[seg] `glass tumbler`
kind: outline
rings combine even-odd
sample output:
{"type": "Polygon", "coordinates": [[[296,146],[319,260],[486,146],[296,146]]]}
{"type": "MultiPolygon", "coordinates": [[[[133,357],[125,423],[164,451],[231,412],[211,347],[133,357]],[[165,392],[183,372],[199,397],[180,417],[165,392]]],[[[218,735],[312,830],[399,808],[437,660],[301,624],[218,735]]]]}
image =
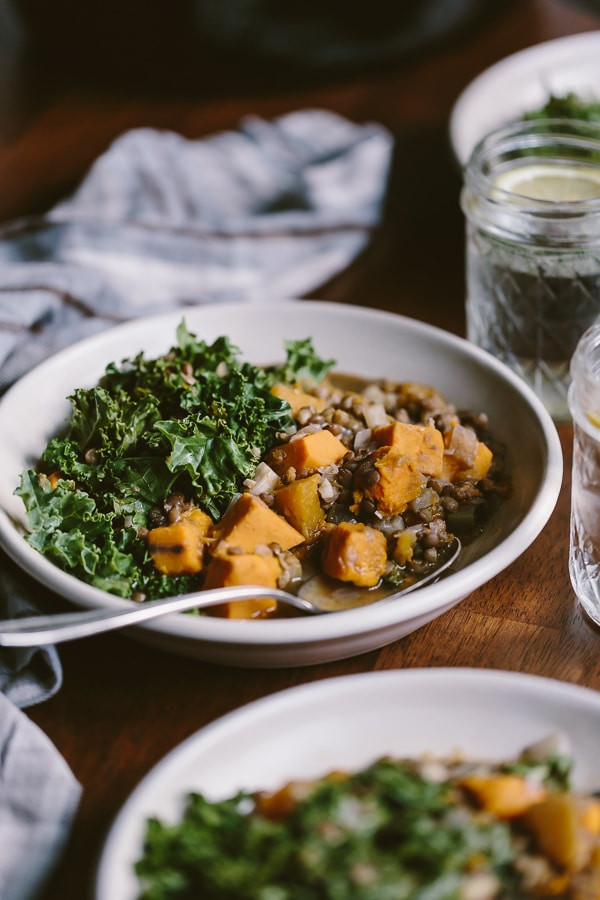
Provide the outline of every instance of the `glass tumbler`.
{"type": "Polygon", "coordinates": [[[596,322],[583,335],[577,347],[571,362],[572,381],[568,394],[569,405],[573,421],[574,433],[572,478],[569,568],[572,585],[582,606],[592,620],[600,625],[600,322],[596,322]]]}
{"type": "Polygon", "coordinates": [[[537,120],[512,124],[487,135],[474,150],[465,170],[461,202],[466,219],[466,305],[467,337],[510,366],[532,386],[557,423],[569,420],[567,393],[570,380],[569,364],[579,338],[600,312],[600,126],[573,120],[537,120]]]}

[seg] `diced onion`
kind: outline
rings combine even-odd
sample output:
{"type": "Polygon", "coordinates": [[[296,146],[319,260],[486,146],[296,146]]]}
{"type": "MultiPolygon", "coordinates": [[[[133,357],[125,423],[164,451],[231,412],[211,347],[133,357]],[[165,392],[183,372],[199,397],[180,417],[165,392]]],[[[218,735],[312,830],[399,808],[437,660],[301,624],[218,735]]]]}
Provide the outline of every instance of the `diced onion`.
{"type": "Polygon", "coordinates": [[[372,429],[378,426],[386,425],[389,421],[389,417],[386,412],[384,404],[380,402],[369,404],[364,411],[364,416],[367,426],[372,429]]]}
{"type": "Polygon", "coordinates": [[[276,472],[272,469],[264,462],[260,462],[257,467],[253,479],[246,479],[244,486],[253,494],[258,496],[263,493],[274,490],[277,486],[280,479],[276,472]]]}
{"type": "Polygon", "coordinates": [[[362,429],[357,432],[354,439],[354,445],[353,443],[354,450],[357,454],[367,447],[367,445],[372,441],[372,432],[370,427],[366,429],[362,429]]]}

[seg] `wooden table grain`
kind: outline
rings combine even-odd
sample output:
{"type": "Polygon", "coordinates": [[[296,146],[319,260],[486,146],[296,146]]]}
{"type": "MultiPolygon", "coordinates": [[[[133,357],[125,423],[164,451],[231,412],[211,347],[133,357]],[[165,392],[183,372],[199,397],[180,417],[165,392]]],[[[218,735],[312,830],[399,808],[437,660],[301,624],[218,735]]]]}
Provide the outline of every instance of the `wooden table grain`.
{"type": "MultiPolygon", "coordinates": [[[[357,121],[376,120],[387,126],[398,141],[384,222],[362,257],[315,293],[319,298],[397,311],[464,335],[464,225],[458,202],[461,175],[450,151],[447,133],[449,110],[462,88],[483,69],[510,53],[543,40],[600,27],[600,12],[558,0],[520,0],[448,43],[379,70],[318,79],[245,85],[243,76],[219,86],[170,84],[162,91],[133,82],[70,78],[38,63],[22,50],[16,29],[2,27],[7,12],[0,3],[0,220],[42,211],[74,187],[96,156],[125,129],[141,126],[173,129],[193,138],[235,125],[247,113],[270,117],[303,107],[325,107],[357,121]]],[[[57,696],[27,712],[58,747],[83,787],[83,797],[70,841],[42,900],[85,898],[92,884],[94,864],[110,822],[131,790],[158,760],[195,730],[241,705],[287,687],[329,677],[372,670],[430,666],[492,667],[549,676],[600,690],[600,633],[580,613],[568,576],[567,562],[572,429],[565,425],[559,429],[564,455],[564,481],[556,509],[540,537],[508,568],[440,618],[390,646],[351,659],[315,666],[273,670],[228,668],[173,656],[147,647],[119,633],[61,646],[64,682],[57,696]]]]}

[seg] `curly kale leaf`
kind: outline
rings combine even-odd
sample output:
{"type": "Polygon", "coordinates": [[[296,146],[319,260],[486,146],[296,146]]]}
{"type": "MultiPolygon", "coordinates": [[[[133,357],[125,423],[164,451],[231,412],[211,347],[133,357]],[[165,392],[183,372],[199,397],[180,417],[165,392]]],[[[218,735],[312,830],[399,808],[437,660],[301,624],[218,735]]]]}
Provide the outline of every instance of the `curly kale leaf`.
{"type": "Polygon", "coordinates": [[[289,384],[298,381],[309,380],[320,382],[336,361],[332,359],[323,360],[315,353],[310,337],[303,340],[286,341],[284,345],[286,352],[286,363],[280,367],[269,367],[267,371],[272,383],[279,381],[289,384]]]}
{"type": "Polygon", "coordinates": [[[89,390],[76,390],[70,399],[72,404],[72,413],[69,438],[78,444],[80,449],[93,448],[97,454],[109,454],[113,456],[124,456],[133,450],[144,435],[161,416],[157,397],[146,392],[130,396],[123,390],[116,389],[112,393],[104,387],[100,386],[89,390]]]}
{"type": "Polygon", "coordinates": [[[77,489],[72,481],[60,480],[53,489],[48,479],[40,479],[36,472],[29,470],[23,473],[18,491],[26,506],[32,531],[27,537],[28,542],[60,568],[93,585],[124,597],[131,596],[137,571],[135,560],[127,548],[128,538],[121,530],[115,531],[113,515],[99,512],[95,502],[89,495],[77,489]]]}
{"type": "Polygon", "coordinates": [[[60,476],[53,490],[51,480],[31,472],[24,473],[18,492],[26,505],[31,529],[28,541],[60,567],[97,586],[125,597],[139,590],[153,597],[192,589],[195,580],[166,578],[155,570],[144,541],[137,538],[138,527],[148,525],[148,514],[176,490],[218,519],[266,450],[275,444],[277,433],[293,426],[289,405],[269,392],[275,380],[290,382],[306,377],[321,378],[330,364],[317,359],[309,340],[286,343],[287,363],[280,369],[267,370],[238,360],[239,350],[224,336],[209,344],[193,335],[182,321],[177,330],[177,343],[164,355],[156,358],[136,357],[108,365],[98,387],[75,390],[70,398],[72,409],[67,435],[51,439],[41,458],[42,470],[60,476]]]}
{"type": "Polygon", "coordinates": [[[156,425],[170,443],[171,451],[167,458],[167,465],[173,473],[185,472],[194,491],[197,504],[212,516],[218,518],[223,509],[238,490],[240,476],[248,477],[254,471],[256,460],[252,455],[247,453],[228,435],[219,433],[213,422],[207,419],[198,422],[188,419],[182,422],[166,421],[156,425]]]}
{"type": "Polygon", "coordinates": [[[524,118],[531,120],[542,119],[571,119],[593,123],[600,123],[600,99],[586,99],[568,91],[565,95],[557,95],[551,94],[546,103],[542,106],[527,113],[524,118]]]}

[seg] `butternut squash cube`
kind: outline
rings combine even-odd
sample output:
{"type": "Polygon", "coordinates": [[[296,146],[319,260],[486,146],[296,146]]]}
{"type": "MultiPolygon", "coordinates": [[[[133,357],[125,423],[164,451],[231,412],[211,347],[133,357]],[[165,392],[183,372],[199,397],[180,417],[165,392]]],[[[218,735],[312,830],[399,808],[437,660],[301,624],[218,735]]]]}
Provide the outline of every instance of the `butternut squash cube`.
{"type": "Polygon", "coordinates": [[[191,507],[191,508],[184,510],[180,518],[192,524],[200,530],[206,536],[212,524],[213,524],[210,516],[197,507],[191,507]]]}
{"type": "Polygon", "coordinates": [[[426,481],[425,477],[418,469],[414,461],[400,453],[394,447],[383,447],[372,454],[373,464],[378,480],[368,484],[358,481],[353,492],[354,503],[350,510],[358,512],[362,498],[369,499],[374,502],[378,510],[385,516],[402,514],[410,502],[418,497],[426,481]]]}
{"type": "MultiPolygon", "coordinates": [[[[282,570],[278,559],[274,556],[267,556],[251,553],[244,554],[220,554],[212,558],[207,567],[204,585],[205,589],[233,586],[255,585],[275,588],[282,570]]],[[[256,618],[273,614],[277,609],[277,601],[269,598],[258,598],[223,604],[223,616],[229,618],[256,618]]]]}
{"type": "Polygon", "coordinates": [[[377,530],[361,523],[342,522],[334,527],[328,536],[321,561],[323,569],[327,574],[336,579],[363,587],[371,587],[376,585],[382,576],[387,564],[387,543],[383,534],[377,530]]]}
{"type": "Polygon", "coordinates": [[[271,394],[287,402],[291,407],[291,411],[292,417],[296,418],[300,410],[306,407],[310,407],[320,412],[327,407],[327,401],[323,398],[319,398],[305,392],[296,387],[282,384],[274,384],[271,389],[271,394]]]}
{"type": "Polygon", "coordinates": [[[313,540],[321,531],[325,522],[325,512],[321,506],[318,490],[321,478],[317,473],[306,478],[296,480],[277,490],[274,495],[275,499],[275,507],[280,514],[284,516],[289,523],[302,534],[305,540],[313,540]]]}
{"type": "Polygon", "coordinates": [[[339,462],[347,452],[345,445],[327,428],[316,432],[309,433],[276,448],[270,453],[269,464],[278,474],[282,475],[292,466],[296,471],[311,470],[339,462]]]}
{"type": "Polygon", "coordinates": [[[585,808],[582,815],[582,824],[592,834],[600,835],[600,800],[592,800],[585,808]]]}
{"type": "Polygon", "coordinates": [[[150,530],[147,536],[147,545],[156,569],[165,575],[172,576],[197,573],[202,570],[204,550],[209,530],[213,523],[209,516],[196,507],[185,512],[178,522],[150,530]]]}
{"type": "Polygon", "coordinates": [[[48,481],[52,490],[55,489],[61,477],[59,471],[54,471],[48,475],[48,481]]]}
{"type": "Polygon", "coordinates": [[[545,797],[547,792],[543,785],[514,774],[506,773],[494,773],[489,775],[472,774],[464,777],[461,781],[462,786],[475,797],[481,808],[502,819],[507,819],[521,815],[545,797]]]}
{"type": "Polygon", "coordinates": [[[287,783],[281,788],[273,793],[261,792],[256,797],[256,807],[261,816],[274,821],[281,821],[287,818],[297,807],[299,803],[314,790],[314,782],[308,781],[292,781],[287,783]]]}
{"type": "Polygon", "coordinates": [[[575,795],[567,793],[553,793],[539,803],[531,807],[526,813],[525,822],[534,834],[540,849],[552,859],[558,866],[563,867],[572,872],[577,872],[588,864],[595,846],[595,835],[584,826],[586,802],[575,795]]]}
{"type": "Polygon", "coordinates": [[[441,476],[444,480],[452,482],[466,480],[476,482],[486,477],[492,462],[493,456],[492,451],[482,442],[478,442],[474,460],[471,466],[464,468],[459,460],[452,453],[444,452],[442,472],[441,476]]]}
{"type": "Polygon", "coordinates": [[[238,547],[248,553],[252,553],[258,545],[278,544],[284,551],[304,542],[304,536],[289,524],[284,518],[271,509],[259,498],[249,493],[244,493],[228,510],[213,530],[213,536],[233,547],[238,547]]]}
{"type": "Polygon", "coordinates": [[[417,540],[417,536],[414,532],[407,530],[403,530],[397,535],[392,555],[395,561],[400,565],[405,565],[413,558],[415,545],[417,540]]]}
{"type": "Polygon", "coordinates": [[[373,429],[373,438],[378,444],[392,447],[400,453],[414,461],[417,467],[422,473],[438,478],[442,472],[444,449],[444,443],[442,434],[435,426],[406,423],[396,421],[387,425],[383,425],[373,429]]]}

